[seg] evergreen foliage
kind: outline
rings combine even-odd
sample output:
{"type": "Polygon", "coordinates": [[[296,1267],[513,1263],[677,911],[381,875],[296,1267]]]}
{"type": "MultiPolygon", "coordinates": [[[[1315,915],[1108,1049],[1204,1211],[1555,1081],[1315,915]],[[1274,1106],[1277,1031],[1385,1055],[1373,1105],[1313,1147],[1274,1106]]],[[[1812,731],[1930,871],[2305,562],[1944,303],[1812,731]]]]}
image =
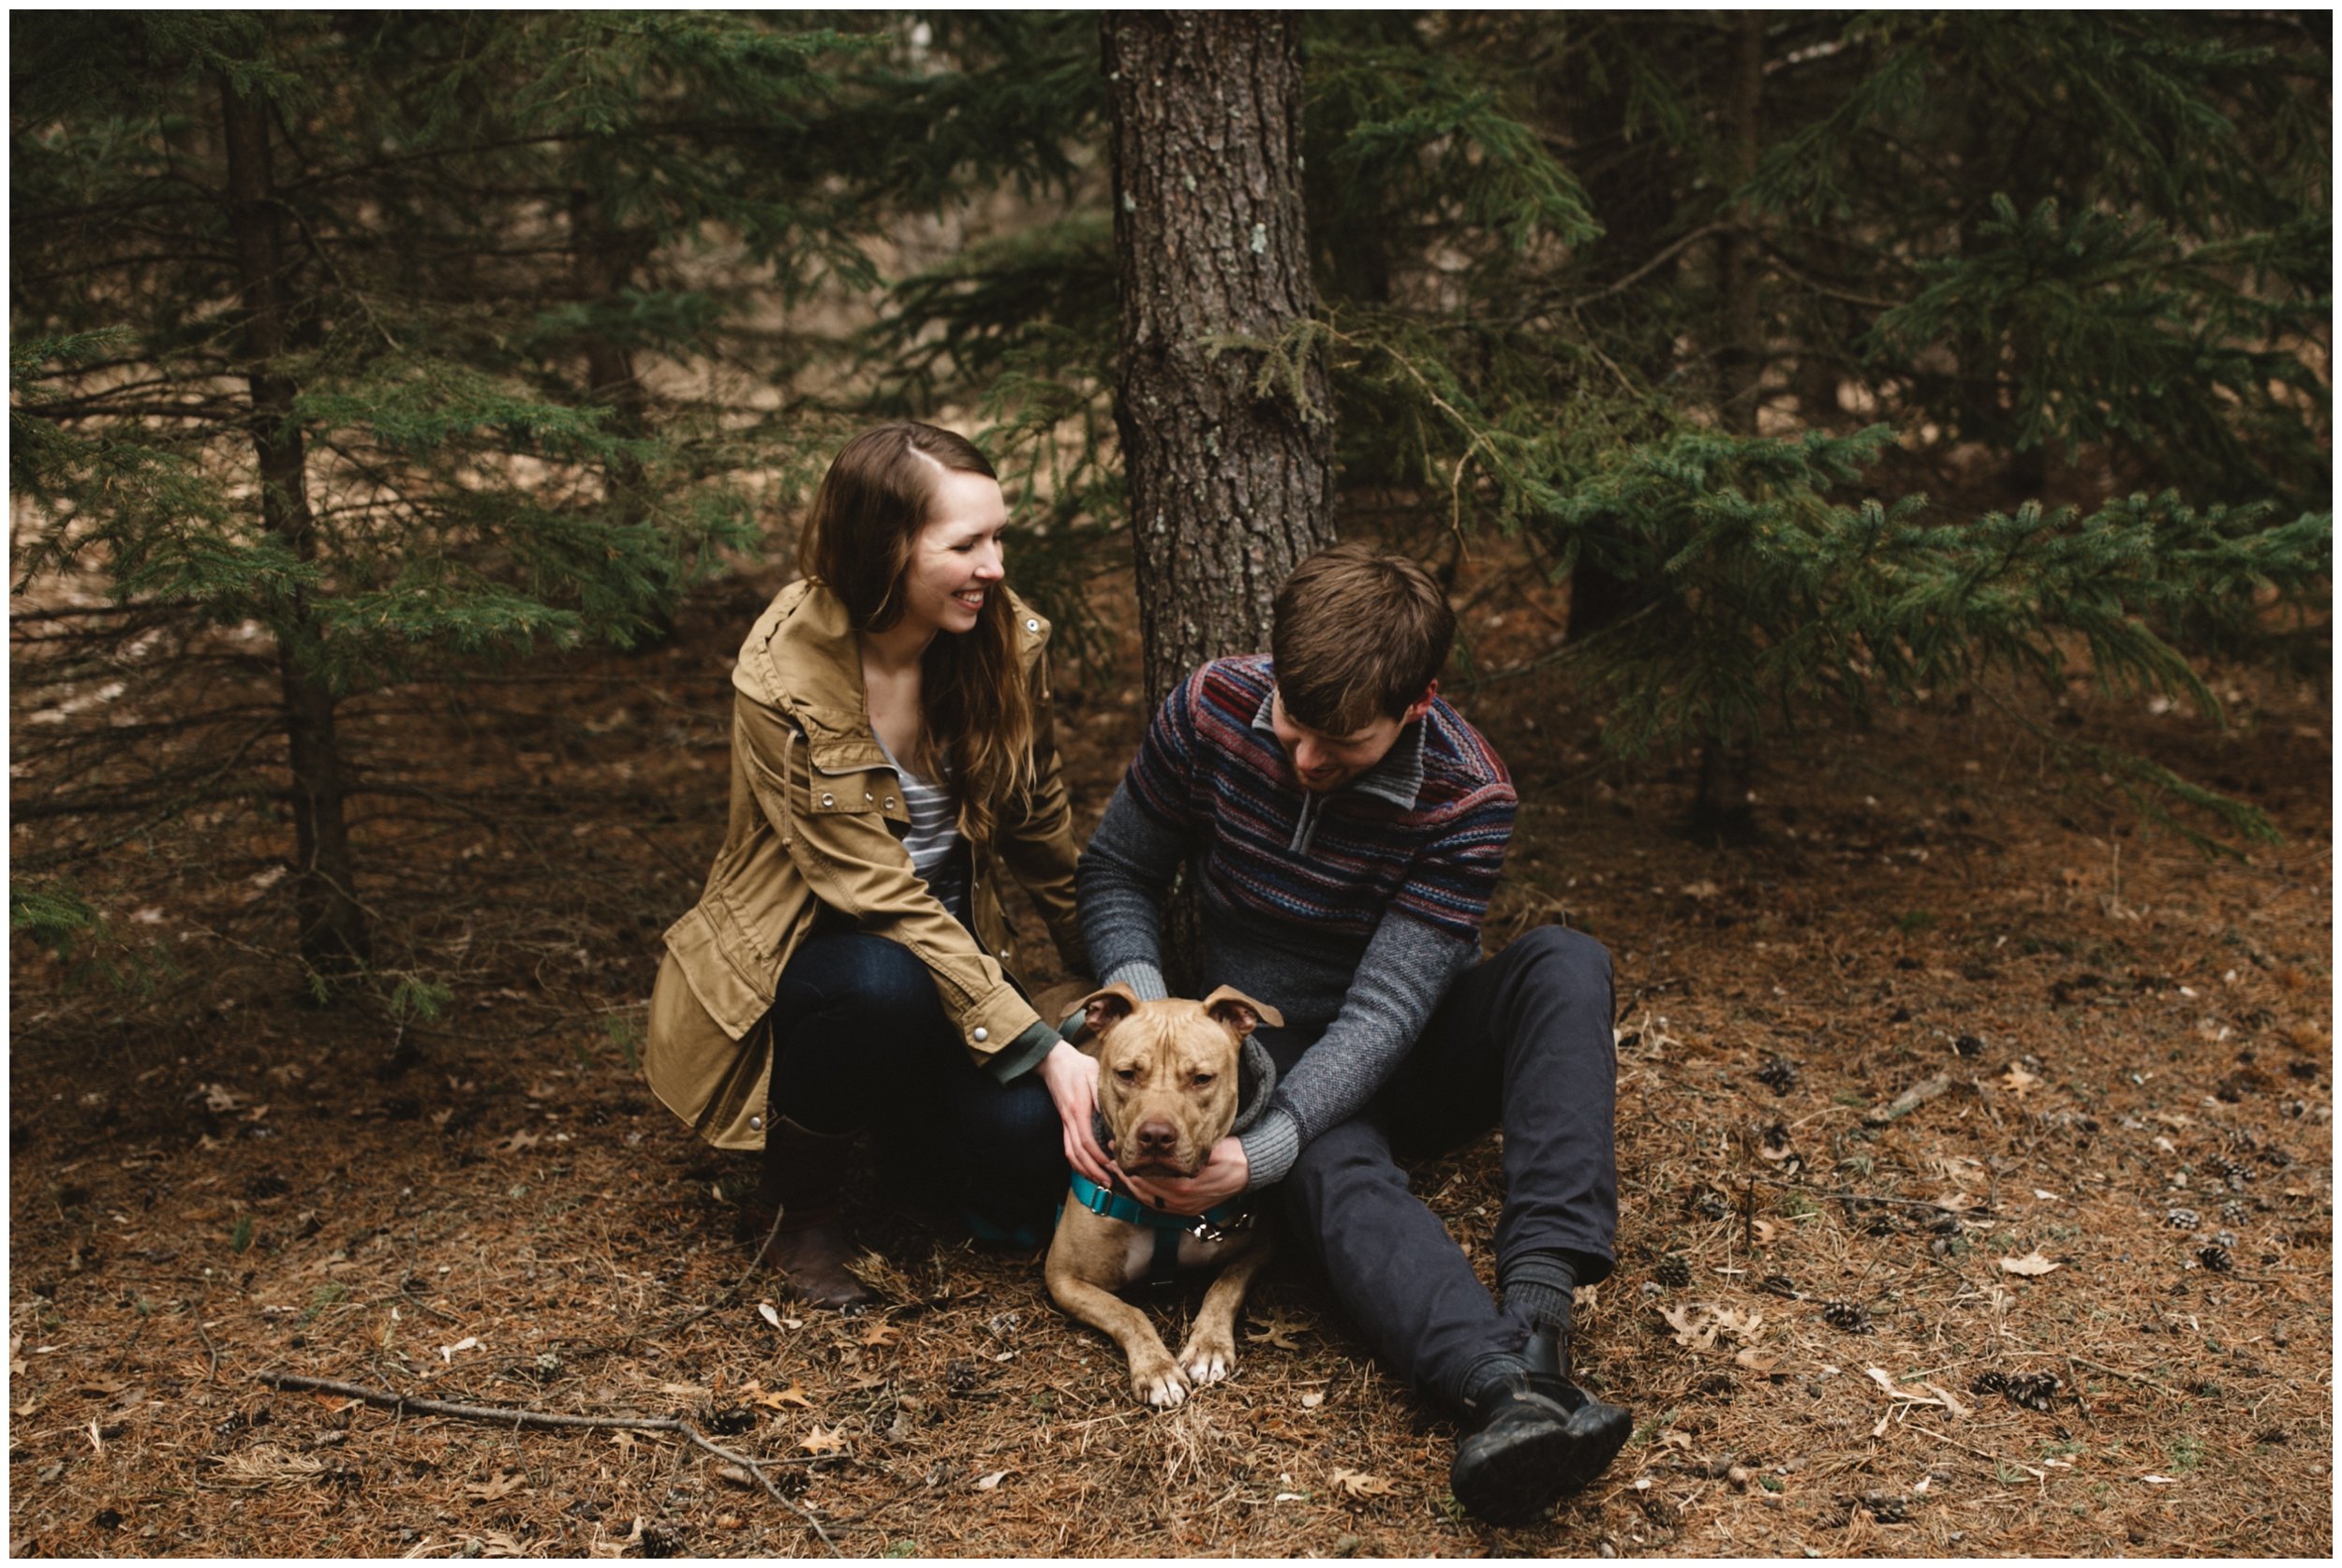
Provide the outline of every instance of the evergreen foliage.
{"type": "MultiPolygon", "coordinates": [[[[51,13],[12,18],[12,493],[20,498],[11,587],[53,601],[61,585],[97,580],[122,613],[48,622],[17,639],[21,688],[69,690],[72,674],[111,661],[134,682],[175,675],[118,647],[175,616],[174,647],[199,648],[205,626],[245,633],[206,656],[250,673],[281,669],[303,843],[295,870],[350,900],[348,867],[325,864],[344,800],[397,777],[398,759],[357,757],[358,775],[316,761],[347,751],[331,714],[348,696],[596,638],[623,647],[659,633],[678,593],[719,545],[750,542],[778,409],[751,401],[775,366],[752,312],[833,278],[867,282],[868,217],[824,161],[840,64],[870,50],[869,39],[731,13],[51,13]],[[234,140],[238,105],[258,105],[265,166],[234,140]]],[[[215,683],[168,735],[122,734],[68,701],[19,750],[20,791],[79,806],[35,858],[55,866],[104,851],[126,815],[150,833],[223,791],[262,806],[273,792],[254,779],[215,777],[218,754],[265,767],[275,747],[252,744],[248,689],[215,683]]]]}
{"type": "MultiPolygon", "coordinates": [[[[332,731],[337,703],[591,639],[624,646],[659,637],[680,589],[873,412],[973,420],[1020,510],[1015,579],[1093,659],[1082,596],[1125,510],[1114,429],[1116,303],[1097,19],[1088,12],[971,12],[799,18],[704,12],[30,13],[11,19],[11,587],[39,607],[14,619],[19,822],[11,926],[55,940],[82,922],[66,876],[201,810],[297,818],[303,875],[318,801],[401,787],[400,763],[332,731]],[[876,300],[879,318],[808,394],[795,374],[834,348],[781,311],[876,300]],[[271,163],[259,199],[237,198],[230,120],[257,109],[271,163]],[[957,242],[900,261],[910,217],[957,242]]],[[[1307,400],[1312,364],[1330,372],[1342,510],[1514,533],[1574,587],[1570,649],[1603,687],[1612,747],[1739,750],[1817,717],[2085,659],[2099,680],[2218,707],[2193,660],[2271,651],[2323,668],[2323,621],[2268,614],[2271,596],[2316,601],[2330,577],[2330,54],[2324,37],[2285,13],[1383,12],[1311,14],[1304,32],[1306,194],[1322,314],[1274,343],[1225,337],[1262,398],[1307,400]]],[[[2254,824],[2153,763],[2044,737],[2144,805],[2254,824]]],[[[428,1006],[432,982],[384,970],[384,997],[428,1006]]]]}
{"type": "MultiPolygon", "coordinates": [[[[2329,392],[2322,369],[2331,257],[2325,44],[2285,19],[2172,13],[1385,13],[1315,15],[1306,48],[1309,206],[1324,315],[1275,343],[1219,339],[1216,351],[1253,356],[1260,396],[1296,398],[1312,355],[1333,372],[1342,489],[1351,506],[1519,532],[1577,586],[1573,629],[1614,704],[1605,735],[1624,751],[1697,743],[1714,754],[1793,731],[1817,703],[1862,707],[2018,668],[2054,674],[2077,646],[2101,676],[2209,701],[2192,655],[2270,651],[2276,618],[2256,614],[2255,594],[2317,595],[2330,567],[2329,392]]],[[[1078,152],[1055,164],[1043,217],[897,288],[878,348],[902,366],[891,388],[912,405],[988,393],[997,432],[1050,455],[1061,521],[1114,498],[1102,418],[1115,347],[1100,291],[1104,215],[1078,152]]],[[[1043,22],[1007,49],[962,34],[937,61],[965,113],[1005,71],[1061,79],[1081,41],[1043,22]]],[[[2211,799],[2136,761],[2101,771],[2193,806],[2211,799]]],[[[1094,139],[1087,100],[1069,97],[1059,135],[1094,139]]]]}
{"type": "MultiPolygon", "coordinates": [[[[2124,497],[2086,516],[2033,503],[1956,523],[1933,519],[1922,497],[1850,499],[1890,435],[1882,425],[1845,437],[1737,438],[1699,431],[1618,453],[1559,502],[1551,520],[1572,566],[1598,554],[1601,569],[1647,591],[1639,607],[1579,646],[1594,674],[1611,747],[1633,756],[1687,733],[1734,746],[1787,733],[1833,710],[1860,717],[1936,689],[1974,688],[1997,671],[2035,676],[2061,695],[2076,647],[2101,690],[2169,695],[2219,718],[2220,703],[2174,641],[2217,619],[2232,629],[2252,619],[2257,591],[2311,592],[2328,570],[2329,526],[2316,516],[2275,525],[2268,507],[2194,512],[2171,495],[2124,497]]],[[[2270,835],[2261,817],[2148,766],[2127,770],[2192,806],[2213,807],[2227,829],[2251,837],[2270,835]]]]}

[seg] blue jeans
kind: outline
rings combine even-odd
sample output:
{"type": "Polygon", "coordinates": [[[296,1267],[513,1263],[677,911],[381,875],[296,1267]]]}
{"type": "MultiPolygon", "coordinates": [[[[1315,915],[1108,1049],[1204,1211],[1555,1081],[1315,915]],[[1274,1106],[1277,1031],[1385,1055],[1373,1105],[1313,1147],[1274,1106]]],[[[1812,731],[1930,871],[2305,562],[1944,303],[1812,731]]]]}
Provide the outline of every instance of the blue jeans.
{"type": "MultiPolygon", "coordinates": [[[[1499,1309],[1441,1221],[1413,1191],[1393,1153],[1445,1151],[1501,1125],[1505,1191],[1495,1237],[1500,1280],[1505,1261],[1534,1250],[1568,1255],[1579,1284],[1593,1284],[1612,1271],[1617,1217],[1611,964],[1606,949],[1581,933],[1547,925],[1531,931],[1457,979],[1408,1056],[1363,1114],[1312,1139],[1279,1190],[1283,1235],[1322,1265],[1335,1294],[1374,1350],[1402,1379],[1432,1397],[1456,1400],[1466,1370],[1484,1354],[1519,1351],[1531,1332],[1527,1318],[1499,1309]]],[[[1314,1041],[1264,1028],[1260,1037],[1284,1071],[1314,1041]]]]}
{"type": "Polygon", "coordinates": [[[841,930],[805,940],[784,969],[767,1017],[774,1051],[768,1111],[819,1134],[874,1130],[890,1176],[1005,1231],[1046,1238],[1068,1181],[1060,1117],[1045,1085],[1030,1072],[1004,1086],[969,1058],[941,1004],[930,971],[912,951],[885,938],[841,930]]]}

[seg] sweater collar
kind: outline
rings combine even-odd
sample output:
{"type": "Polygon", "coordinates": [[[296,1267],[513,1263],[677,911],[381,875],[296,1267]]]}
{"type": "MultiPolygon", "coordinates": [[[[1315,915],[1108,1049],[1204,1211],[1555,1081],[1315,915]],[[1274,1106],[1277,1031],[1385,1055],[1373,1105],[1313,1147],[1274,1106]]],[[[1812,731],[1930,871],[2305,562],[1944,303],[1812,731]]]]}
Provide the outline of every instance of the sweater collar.
{"type": "MultiPolygon", "coordinates": [[[[1403,728],[1388,751],[1375,766],[1342,787],[1342,791],[1372,795],[1406,811],[1416,806],[1426,774],[1427,720],[1420,718],[1403,728]]],[[[1251,729],[1268,737],[1282,753],[1282,743],[1276,740],[1272,713],[1277,690],[1273,684],[1257,709],[1251,729]]]]}

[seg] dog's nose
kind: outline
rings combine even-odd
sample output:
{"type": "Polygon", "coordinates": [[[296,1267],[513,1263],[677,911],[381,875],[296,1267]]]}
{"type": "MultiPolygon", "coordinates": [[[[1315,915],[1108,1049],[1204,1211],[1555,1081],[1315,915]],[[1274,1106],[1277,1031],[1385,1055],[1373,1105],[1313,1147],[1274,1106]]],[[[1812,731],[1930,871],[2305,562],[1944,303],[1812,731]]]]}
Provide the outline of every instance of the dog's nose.
{"type": "Polygon", "coordinates": [[[1135,1130],[1134,1134],[1141,1155],[1168,1155],[1177,1142],[1177,1132],[1167,1121],[1154,1120],[1143,1124],[1135,1130]]]}

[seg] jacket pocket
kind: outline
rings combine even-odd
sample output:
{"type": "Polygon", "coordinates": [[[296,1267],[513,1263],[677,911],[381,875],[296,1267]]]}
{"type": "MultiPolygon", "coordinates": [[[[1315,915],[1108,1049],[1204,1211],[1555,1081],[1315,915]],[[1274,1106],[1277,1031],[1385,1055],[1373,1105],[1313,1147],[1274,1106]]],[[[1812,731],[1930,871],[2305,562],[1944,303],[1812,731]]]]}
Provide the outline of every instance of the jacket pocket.
{"type": "Polygon", "coordinates": [[[771,1025],[769,1015],[760,1019],[739,1043],[739,1048],[707,1102],[691,1123],[694,1133],[708,1139],[739,1120],[749,1109],[749,1097],[766,1083],[766,1068],[771,1049],[771,1025]]]}
{"type": "Polygon", "coordinates": [[[664,939],[699,1003],[730,1038],[740,1041],[762,1017],[771,1002],[778,969],[733,918],[732,910],[719,895],[704,900],[669,927],[664,939]]]}

